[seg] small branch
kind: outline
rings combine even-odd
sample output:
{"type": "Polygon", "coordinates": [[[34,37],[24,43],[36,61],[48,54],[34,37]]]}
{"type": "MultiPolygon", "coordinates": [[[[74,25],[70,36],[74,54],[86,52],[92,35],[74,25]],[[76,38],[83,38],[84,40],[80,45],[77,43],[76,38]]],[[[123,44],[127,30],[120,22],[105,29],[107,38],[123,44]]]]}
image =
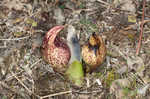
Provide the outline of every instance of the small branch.
{"type": "Polygon", "coordinates": [[[43,60],[41,59],[40,59],[34,63],[30,66],[31,69],[37,64],[41,61],[43,60]]]}
{"type": "Polygon", "coordinates": [[[143,11],[142,18],[141,29],[140,33],[138,46],[136,50],[136,55],[138,55],[141,47],[142,38],[143,34],[143,28],[144,22],[144,18],[145,6],[146,0],[143,0],[143,11]]]}
{"type": "Polygon", "coordinates": [[[11,72],[13,76],[14,74],[15,79],[17,79],[20,84],[30,93],[32,93],[32,92],[29,88],[28,89],[26,85],[24,85],[24,83],[12,72],[11,72]]]}
{"type": "Polygon", "coordinates": [[[110,6],[110,4],[106,2],[101,0],[96,0],[99,2],[104,4],[108,6],[110,6]]]}
{"type": "Polygon", "coordinates": [[[32,94],[39,98],[41,97],[38,95],[37,95],[30,90],[18,77],[11,71],[11,74],[14,75],[15,79],[27,90],[29,94],[32,94]]]}
{"type": "Polygon", "coordinates": [[[7,44],[6,46],[7,43],[5,41],[3,46],[0,46],[0,48],[7,48],[7,44]]]}
{"type": "Polygon", "coordinates": [[[91,92],[84,91],[80,92],[82,91],[73,91],[74,93],[83,94],[90,94],[95,93],[99,93],[104,92],[102,90],[105,90],[103,89],[101,90],[96,90],[91,92]]]}
{"type": "Polygon", "coordinates": [[[40,97],[40,99],[48,98],[49,97],[61,95],[65,94],[72,93],[72,91],[66,91],[64,92],[63,92],[52,94],[40,97]]]}
{"type": "Polygon", "coordinates": [[[25,37],[18,38],[8,39],[0,39],[0,41],[14,41],[26,39],[30,37],[31,36],[27,36],[25,37]]]}
{"type": "MultiPolygon", "coordinates": [[[[23,72],[24,72],[23,68],[20,72],[14,74],[14,73],[7,78],[6,77],[5,81],[10,81],[8,80],[14,77],[14,76],[18,76],[17,75],[22,73],[23,72]]],[[[31,69],[43,59],[40,59],[34,63],[30,66],[30,70],[31,69]]],[[[24,66],[23,65],[23,67],[24,67],[24,66]]],[[[36,66],[36,68],[37,68],[37,67],[36,66]]]]}
{"type": "Polygon", "coordinates": [[[2,81],[0,81],[0,86],[2,86],[8,89],[13,92],[18,94],[18,91],[13,88],[9,86],[5,83],[2,81]]]}
{"type": "MultiPolygon", "coordinates": [[[[126,31],[134,28],[134,26],[135,28],[137,24],[141,26],[142,22],[142,21],[139,22],[135,24],[131,25],[130,25],[122,30],[126,30],[126,31]]],[[[150,20],[144,20],[143,23],[143,25],[147,23],[148,22],[150,22],[150,20]]]]}

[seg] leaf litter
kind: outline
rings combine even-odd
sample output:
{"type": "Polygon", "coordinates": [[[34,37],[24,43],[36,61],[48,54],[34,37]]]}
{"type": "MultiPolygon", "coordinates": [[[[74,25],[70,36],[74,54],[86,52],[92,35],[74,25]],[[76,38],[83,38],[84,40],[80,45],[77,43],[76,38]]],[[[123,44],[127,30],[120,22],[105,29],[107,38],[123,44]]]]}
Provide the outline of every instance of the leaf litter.
{"type": "MultiPolygon", "coordinates": [[[[0,5],[0,98],[5,99],[13,98],[16,99],[42,99],[47,98],[52,99],[85,99],[89,98],[93,99],[97,98],[102,99],[110,98],[111,99],[122,99],[122,97],[129,99],[137,99],[150,98],[150,90],[149,86],[150,78],[150,67],[149,69],[150,64],[149,59],[150,61],[150,34],[150,26],[149,22],[150,18],[149,8],[150,1],[146,1],[145,12],[144,24],[143,31],[143,37],[142,44],[139,55],[135,55],[140,33],[141,26],[142,8],[143,2],[140,0],[106,0],[69,0],[45,0],[41,1],[33,0],[1,0],[0,5]],[[72,85],[72,83],[68,82],[64,76],[54,71],[48,64],[44,62],[41,56],[40,48],[42,44],[43,37],[48,30],[54,26],[64,24],[70,24],[75,28],[68,31],[77,32],[80,45],[87,43],[88,37],[94,32],[98,32],[104,38],[107,49],[107,57],[105,61],[97,70],[90,74],[85,74],[84,83],[81,87],[77,87],[72,85]]],[[[65,29],[63,32],[64,39],[66,39],[67,33],[65,29]]]]}

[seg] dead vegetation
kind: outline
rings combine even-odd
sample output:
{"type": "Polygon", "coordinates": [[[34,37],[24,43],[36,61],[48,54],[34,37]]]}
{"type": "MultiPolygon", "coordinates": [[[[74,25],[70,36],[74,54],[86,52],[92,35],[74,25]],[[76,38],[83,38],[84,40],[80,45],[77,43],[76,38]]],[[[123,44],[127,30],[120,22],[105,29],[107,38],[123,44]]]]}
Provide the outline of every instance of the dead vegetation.
{"type": "MultiPolygon", "coordinates": [[[[142,22],[143,6],[143,0],[0,0],[0,98],[3,99],[97,99],[150,99],[150,83],[150,35],[150,0],[146,1],[144,12],[144,19],[142,22]],[[105,41],[107,49],[107,56],[105,62],[94,72],[90,74],[86,74],[84,85],[80,88],[76,87],[66,80],[63,76],[56,72],[46,63],[42,60],[40,49],[44,35],[51,27],[58,25],[63,25],[66,24],[73,24],[80,39],[80,44],[83,45],[87,40],[89,36],[94,32],[100,33],[105,41]],[[141,25],[143,22],[143,27],[142,44],[140,48],[139,55],[136,55],[136,51],[142,26],[141,25]]],[[[67,34],[63,34],[65,38],[67,34]]]]}

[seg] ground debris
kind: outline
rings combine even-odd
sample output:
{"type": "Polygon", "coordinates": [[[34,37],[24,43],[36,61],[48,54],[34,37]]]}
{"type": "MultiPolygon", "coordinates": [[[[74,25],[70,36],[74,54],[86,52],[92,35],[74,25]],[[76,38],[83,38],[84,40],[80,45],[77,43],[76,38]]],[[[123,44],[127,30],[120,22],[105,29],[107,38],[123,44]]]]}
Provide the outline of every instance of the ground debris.
{"type": "MultiPolygon", "coordinates": [[[[150,95],[150,90],[149,86],[150,78],[150,34],[150,6],[149,8],[150,0],[146,1],[142,43],[141,50],[139,56],[135,55],[140,32],[141,28],[142,6],[143,5],[142,0],[1,0],[0,3],[0,99],[39,99],[43,97],[49,97],[49,99],[97,99],[123,99],[120,97],[124,97],[127,99],[145,99],[149,99],[150,95]],[[85,74],[85,76],[82,87],[75,87],[72,83],[67,81],[63,74],[60,74],[54,71],[50,65],[43,61],[41,54],[41,49],[43,42],[44,35],[48,30],[57,25],[72,25],[73,29],[68,27],[68,31],[76,32],[80,47],[87,42],[91,34],[95,32],[101,35],[107,47],[107,54],[106,59],[102,65],[93,72],[85,74]]],[[[67,33],[67,29],[64,29],[60,35],[68,43],[66,39],[67,33]]],[[[82,65],[85,66],[84,62],[82,65]]]]}

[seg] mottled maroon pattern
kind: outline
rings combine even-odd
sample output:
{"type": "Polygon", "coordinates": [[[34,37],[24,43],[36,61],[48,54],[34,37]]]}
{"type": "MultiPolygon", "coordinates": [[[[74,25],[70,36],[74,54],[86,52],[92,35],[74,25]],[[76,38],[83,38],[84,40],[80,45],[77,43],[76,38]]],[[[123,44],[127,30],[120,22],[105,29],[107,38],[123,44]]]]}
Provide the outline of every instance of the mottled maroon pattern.
{"type": "Polygon", "coordinates": [[[60,71],[61,72],[65,70],[68,63],[70,59],[71,55],[70,50],[68,46],[61,38],[57,37],[58,32],[62,29],[64,28],[62,27],[57,26],[53,28],[46,34],[46,35],[43,42],[43,50],[42,50],[44,58],[56,71],[60,71]]]}

